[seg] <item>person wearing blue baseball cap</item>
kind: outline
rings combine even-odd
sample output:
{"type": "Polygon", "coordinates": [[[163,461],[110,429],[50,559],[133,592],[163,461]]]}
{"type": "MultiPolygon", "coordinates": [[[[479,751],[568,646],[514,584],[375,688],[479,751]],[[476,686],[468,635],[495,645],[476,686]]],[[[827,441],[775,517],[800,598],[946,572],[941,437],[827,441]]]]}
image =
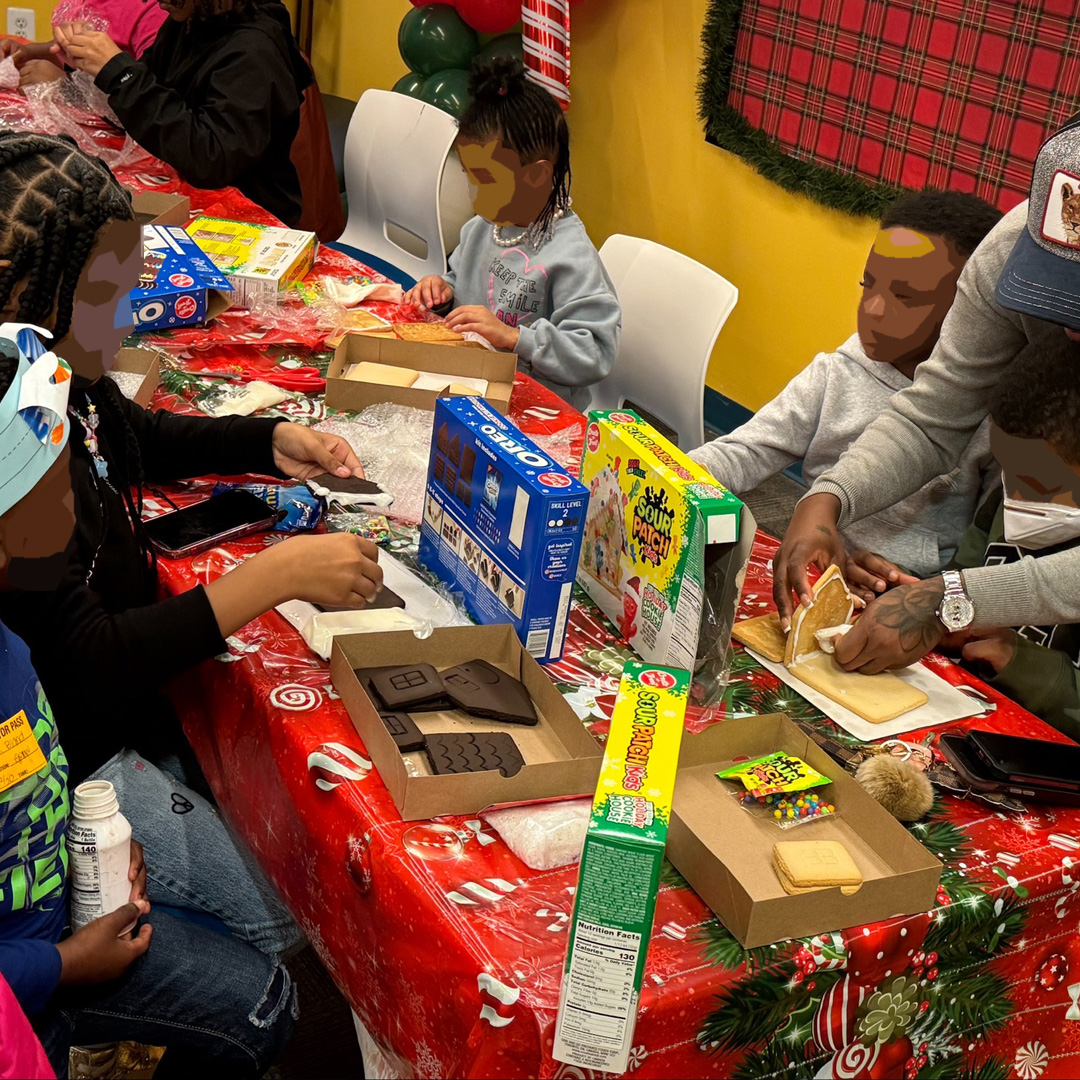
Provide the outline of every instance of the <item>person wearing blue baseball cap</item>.
{"type": "MultiPolygon", "coordinates": [[[[1006,214],[969,259],[959,279],[956,298],[931,357],[921,366],[916,379],[815,484],[798,506],[774,562],[774,595],[783,621],[790,617],[794,598],[810,600],[807,568],[847,562],[841,529],[907,497],[932,478],[953,468],[975,429],[987,418],[991,396],[1024,348],[1061,342],[1063,334],[1077,343],[1076,372],[1080,380],[1080,118],[1076,116],[1043,144],[1036,162],[1029,199],[1006,214]]],[[[1080,546],[1044,555],[1029,545],[1019,561],[945,573],[922,582],[883,586],[850,633],[837,643],[836,658],[847,669],[872,673],[909,664],[937,647],[945,638],[1003,626],[1054,625],[1080,622],[1080,546]]]]}
{"type": "MultiPolygon", "coordinates": [[[[196,783],[200,776],[169,700],[160,692],[164,683],[206,659],[227,652],[226,637],[285,600],[299,599],[330,607],[361,608],[379,594],[382,579],[375,544],[347,533],[292,537],[270,547],[212,583],[160,601],[153,554],[142,526],[141,485],[211,474],[229,476],[255,474],[304,479],[327,471],[341,477],[363,474],[360,463],[344,439],[279,419],[253,417],[205,418],[149,411],[125,399],[113,381],[102,377],[132,326],[128,293],[137,284],[142,265],[141,235],[127,194],[104,163],[81,152],[69,138],[5,131],[0,137],[0,320],[38,325],[50,333],[49,347],[71,367],[72,384],[68,409],[76,524],[60,586],[46,591],[24,587],[0,596],[0,616],[29,644],[35,666],[63,728],[73,779],[81,780],[123,748],[137,749],[196,783]]],[[[28,351],[35,354],[46,345],[28,341],[28,351]]]]}

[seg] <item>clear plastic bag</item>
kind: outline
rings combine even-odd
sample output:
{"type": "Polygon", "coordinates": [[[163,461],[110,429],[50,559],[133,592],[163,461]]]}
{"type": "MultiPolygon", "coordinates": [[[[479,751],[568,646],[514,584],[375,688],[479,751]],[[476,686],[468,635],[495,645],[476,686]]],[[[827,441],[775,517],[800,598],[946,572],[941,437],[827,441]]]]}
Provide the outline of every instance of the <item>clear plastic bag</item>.
{"type": "Polygon", "coordinates": [[[366,476],[384,490],[394,496],[394,502],[385,512],[388,518],[414,525],[421,521],[427,478],[434,415],[428,411],[387,403],[381,403],[370,407],[352,419],[334,417],[317,425],[316,430],[341,436],[349,443],[363,464],[366,476]]]}
{"type": "Polygon", "coordinates": [[[592,799],[580,799],[523,805],[489,811],[483,814],[484,819],[497,831],[507,845],[518,858],[533,870],[546,871],[573,864],[579,861],[591,815],[592,799]]]}
{"type": "Polygon", "coordinates": [[[741,802],[742,807],[756,817],[770,821],[779,828],[786,829],[837,816],[836,806],[828,801],[828,790],[824,789],[820,792],[804,792],[765,796],[756,796],[747,791],[734,790],[730,793],[741,802]]]}

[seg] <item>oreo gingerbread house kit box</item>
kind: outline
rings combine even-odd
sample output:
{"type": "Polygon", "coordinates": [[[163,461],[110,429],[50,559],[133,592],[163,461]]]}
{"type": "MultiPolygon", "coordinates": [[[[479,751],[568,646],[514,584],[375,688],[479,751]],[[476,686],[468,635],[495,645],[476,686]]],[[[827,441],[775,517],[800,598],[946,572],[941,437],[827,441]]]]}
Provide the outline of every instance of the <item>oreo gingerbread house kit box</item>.
{"type": "Polygon", "coordinates": [[[755,531],[753,519],[741,502],[637,415],[623,411],[590,413],[581,476],[590,493],[578,579],[584,588],[644,660],[702,674],[707,669],[719,677],[725,669],[731,631],[755,531]]]}
{"type": "Polygon", "coordinates": [[[529,655],[542,664],[561,658],[568,623],[571,595],[578,567],[587,495],[583,486],[480,397],[455,397],[437,399],[419,551],[420,561],[462,595],[468,612],[481,624],[511,623],[529,655]]]}

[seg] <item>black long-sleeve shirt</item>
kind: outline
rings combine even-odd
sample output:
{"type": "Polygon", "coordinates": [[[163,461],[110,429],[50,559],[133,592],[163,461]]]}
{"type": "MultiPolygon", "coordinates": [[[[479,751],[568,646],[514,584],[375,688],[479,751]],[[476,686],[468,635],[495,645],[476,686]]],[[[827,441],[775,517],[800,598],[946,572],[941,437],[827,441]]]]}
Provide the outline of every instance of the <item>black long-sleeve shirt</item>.
{"type": "Polygon", "coordinates": [[[301,215],[301,184],[289,155],[299,128],[302,94],[312,80],[311,72],[291,37],[288,13],[278,0],[259,0],[248,12],[180,23],[168,20],[139,62],[125,53],[114,57],[102,68],[95,81],[130,135],[148,151],[174,167],[186,182],[210,190],[232,185],[291,227],[301,215]]]}
{"type": "Polygon", "coordinates": [[[76,419],[70,441],[76,524],[62,585],[53,593],[9,592],[0,594],[0,619],[29,645],[33,663],[52,709],[71,768],[71,782],[78,782],[125,746],[152,756],[182,747],[174,712],[159,688],[167,681],[204,660],[227,650],[203,587],[159,601],[157,581],[141,553],[116,480],[126,434],[113,428],[101,397],[106,394],[123,409],[139,447],[146,480],[152,483],[208,475],[278,474],[272,459],[272,430],[278,420],[245,418],[208,419],[148,411],[122,398],[112,381],[103,378],[92,388],[72,391],[72,406],[85,417],[88,402],[94,402],[102,419],[97,432],[99,451],[110,465],[110,484],[96,481],[93,460],[83,443],[81,427],[76,419]]]}

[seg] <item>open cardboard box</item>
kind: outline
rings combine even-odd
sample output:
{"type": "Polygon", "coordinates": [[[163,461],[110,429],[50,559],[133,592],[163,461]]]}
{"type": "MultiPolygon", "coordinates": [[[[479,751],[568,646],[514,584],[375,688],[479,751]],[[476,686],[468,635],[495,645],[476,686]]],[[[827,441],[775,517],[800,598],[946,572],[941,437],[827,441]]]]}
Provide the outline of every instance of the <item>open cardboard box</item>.
{"type": "Polygon", "coordinates": [[[353,381],[343,378],[352,365],[365,361],[447,375],[447,388],[459,376],[483,379],[489,383],[484,399],[502,414],[506,414],[514,382],[517,358],[514,354],[477,349],[455,348],[443,344],[405,341],[375,335],[347,334],[338,346],[327,373],[326,405],[338,411],[360,411],[374,404],[389,402],[433,411],[436,401],[444,392],[353,381]]]}
{"type": "Polygon", "coordinates": [[[186,226],[191,216],[191,206],[189,197],[172,193],[148,191],[138,192],[132,191],[132,206],[136,219],[140,226],[154,224],[159,225],[186,226]]]}
{"type": "Polygon", "coordinates": [[[137,404],[147,409],[160,380],[160,364],[158,354],[141,348],[127,347],[120,349],[111,370],[121,372],[133,372],[143,375],[143,380],[133,400],[137,404]]]}
{"type": "Polygon", "coordinates": [[[409,631],[336,636],[331,659],[331,678],[375,766],[405,821],[455,814],[475,814],[494,805],[535,801],[552,798],[593,794],[603,757],[600,747],[542,669],[526,652],[509,624],[437,629],[423,641],[409,631]],[[459,712],[414,713],[411,717],[422,732],[475,731],[502,731],[511,735],[527,764],[513,778],[494,772],[433,776],[424,751],[401,754],[353,671],[358,669],[424,662],[441,670],[481,657],[521,681],[529,691],[540,722],[534,727],[470,718],[459,712]],[[406,756],[414,767],[407,768],[406,756]]]}
{"type": "Polygon", "coordinates": [[[684,737],[668,838],[668,858],[745,949],[931,910],[935,905],[942,864],[833,760],[782,714],[734,719],[684,737]],[[832,779],[828,800],[837,807],[837,816],[789,829],[780,829],[772,820],[749,813],[731,793],[736,788],[714,775],[740,758],[751,759],[780,750],[790,753],[832,779]],[[860,891],[845,897],[837,887],[793,896],[785,893],[772,867],[772,846],[779,841],[836,840],[844,844],[864,876],[860,891]]]}

